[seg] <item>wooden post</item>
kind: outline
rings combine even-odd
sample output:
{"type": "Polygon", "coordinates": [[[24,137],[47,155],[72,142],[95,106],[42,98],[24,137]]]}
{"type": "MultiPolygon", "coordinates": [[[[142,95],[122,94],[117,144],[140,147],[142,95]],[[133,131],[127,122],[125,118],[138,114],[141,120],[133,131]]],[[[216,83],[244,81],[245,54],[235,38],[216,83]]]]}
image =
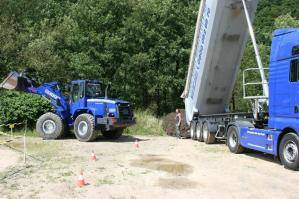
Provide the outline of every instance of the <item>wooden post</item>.
{"type": "Polygon", "coordinates": [[[26,164],[26,140],[27,126],[27,119],[25,122],[25,129],[23,137],[23,145],[24,149],[23,147],[24,155],[23,153],[24,164],[26,164]]]}

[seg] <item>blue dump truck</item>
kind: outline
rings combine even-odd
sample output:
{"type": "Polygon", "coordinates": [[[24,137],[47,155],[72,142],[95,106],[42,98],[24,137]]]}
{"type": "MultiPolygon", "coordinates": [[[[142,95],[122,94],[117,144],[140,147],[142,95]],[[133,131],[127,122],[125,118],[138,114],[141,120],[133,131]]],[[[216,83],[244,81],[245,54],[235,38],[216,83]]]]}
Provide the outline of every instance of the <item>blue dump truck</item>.
{"type": "Polygon", "coordinates": [[[182,96],[185,102],[186,116],[187,122],[190,126],[190,134],[192,139],[211,144],[218,140],[225,140],[228,147],[232,153],[242,153],[246,149],[252,149],[277,156],[285,167],[292,170],[298,170],[299,166],[299,28],[293,28],[281,29],[274,31],[272,40],[269,69],[263,67],[251,22],[258,4],[257,0],[245,1],[225,0],[221,1],[213,0],[202,0],[200,7],[185,90],[182,96]],[[250,100],[252,107],[252,111],[244,113],[238,113],[230,112],[229,106],[236,78],[249,32],[254,47],[258,68],[247,68],[243,73],[243,92],[244,98],[250,100]],[[252,77],[259,77],[258,82],[252,77]],[[267,79],[266,70],[269,70],[267,79]]]}
{"type": "Polygon", "coordinates": [[[135,120],[131,104],[129,102],[117,99],[109,99],[107,95],[108,87],[105,88],[102,82],[94,80],[80,80],[72,81],[68,87],[68,98],[64,95],[59,87],[59,83],[55,82],[45,83],[41,85],[37,86],[32,83],[31,79],[24,74],[20,74],[16,72],[11,72],[5,80],[0,84],[0,88],[23,91],[23,92],[41,95],[49,101],[53,107],[54,111],[46,113],[37,120],[36,129],[42,138],[47,139],[57,139],[63,137],[63,136],[68,128],[73,128],[76,138],[80,141],[86,142],[96,140],[99,131],[104,137],[110,139],[118,139],[122,134],[124,129],[129,126],[135,124],[135,120]]]}

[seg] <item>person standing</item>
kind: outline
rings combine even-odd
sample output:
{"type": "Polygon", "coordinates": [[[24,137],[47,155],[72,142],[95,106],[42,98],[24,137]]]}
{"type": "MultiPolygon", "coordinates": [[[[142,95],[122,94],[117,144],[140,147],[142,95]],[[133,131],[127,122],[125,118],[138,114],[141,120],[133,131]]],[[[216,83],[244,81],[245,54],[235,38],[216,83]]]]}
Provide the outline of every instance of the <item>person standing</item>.
{"type": "Polygon", "coordinates": [[[176,136],[179,140],[181,138],[181,134],[180,129],[182,120],[181,111],[178,109],[176,109],[176,115],[175,119],[176,125],[176,136]]]}

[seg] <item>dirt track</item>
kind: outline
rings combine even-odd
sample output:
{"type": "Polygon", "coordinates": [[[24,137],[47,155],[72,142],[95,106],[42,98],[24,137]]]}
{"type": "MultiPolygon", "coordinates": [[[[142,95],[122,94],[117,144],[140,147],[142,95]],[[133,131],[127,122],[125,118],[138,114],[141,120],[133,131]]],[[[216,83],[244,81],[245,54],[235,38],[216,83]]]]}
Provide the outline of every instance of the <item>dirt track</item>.
{"type": "Polygon", "coordinates": [[[0,172],[2,172],[6,170],[9,167],[17,163],[18,162],[19,154],[16,152],[11,150],[6,147],[0,146],[0,172]]]}
{"type": "MultiPolygon", "coordinates": [[[[9,176],[0,182],[0,198],[105,198],[210,198],[299,198],[299,190],[297,186],[299,182],[299,172],[288,171],[270,156],[251,152],[247,154],[234,155],[229,152],[224,144],[207,145],[189,140],[180,140],[170,137],[138,137],[140,148],[136,149],[134,145],[135,137],[126,136],[117,142],[109,142],[101,139],[93,143],[81,143],[74,139],[54,141],[43,141],[38,138],[34,138],[29,141],[29,152],[43,161],[43,163],[30,158],[27,168],[11,176],[7,175],[22,168],[21,162],[0,174],[9,176]],[[89,185],[78,189],[75,185],[80,168],[84,168],[84,176],[89,185]],[[93,162],[89,159],[92,150],[94,150],[98,158],[97,162],[93,162]]],[[[21,147],[16,142],[13,147],[21,147]]]]}

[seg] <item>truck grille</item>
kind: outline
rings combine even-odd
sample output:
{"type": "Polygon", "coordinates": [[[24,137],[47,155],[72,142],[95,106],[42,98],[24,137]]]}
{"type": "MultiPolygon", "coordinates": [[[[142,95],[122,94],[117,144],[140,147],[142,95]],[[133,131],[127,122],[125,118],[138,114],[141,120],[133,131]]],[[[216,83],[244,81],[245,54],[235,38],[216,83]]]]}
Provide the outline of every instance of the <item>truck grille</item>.
{"type": "Polygon", "coordinates": [[[129,104],[118,104],[119,116],[120,119],[123,120],[131,120],[133,116],[133,113],[129,104]]]}

